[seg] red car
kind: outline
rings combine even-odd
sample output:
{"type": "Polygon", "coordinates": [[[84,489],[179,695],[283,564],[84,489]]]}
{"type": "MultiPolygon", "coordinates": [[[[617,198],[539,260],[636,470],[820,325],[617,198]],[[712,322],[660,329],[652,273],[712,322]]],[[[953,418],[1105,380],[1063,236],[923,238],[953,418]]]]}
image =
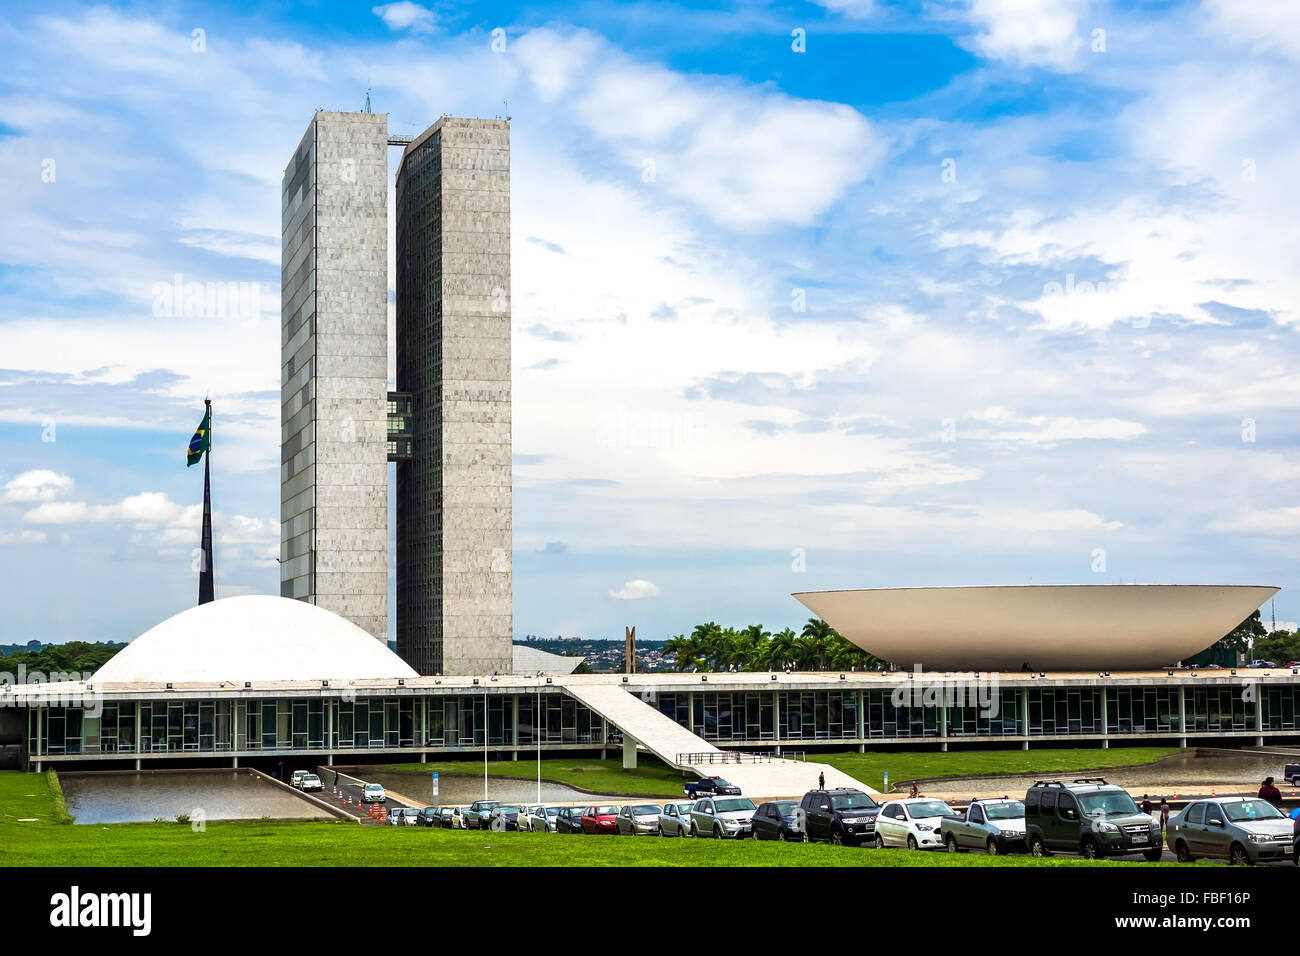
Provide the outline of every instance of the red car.
{"type": "Polygon", "coordinates": [[[611,805],[587,806],[583,811],[581,819],[582,832],[586,834],[607,833],[616,833],[616,822],[620,807],[611,805]]]}

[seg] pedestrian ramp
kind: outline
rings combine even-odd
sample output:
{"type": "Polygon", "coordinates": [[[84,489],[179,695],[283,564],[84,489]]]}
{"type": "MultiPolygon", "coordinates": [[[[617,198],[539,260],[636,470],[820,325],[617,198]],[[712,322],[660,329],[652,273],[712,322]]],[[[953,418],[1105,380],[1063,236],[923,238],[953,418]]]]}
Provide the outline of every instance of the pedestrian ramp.
{"type": "Polygon", "coordinates": [[[722,776],[740,788],[744,794],[757,798],[781,798],[798,797],[817,786],[821,777],[828,788],[855,788],[873,794],[878,792],[831,765],[766,754],[760,755],[723,750],[708,742],[632,693],[617,685],[574,682],[562,685],[563,690],[619,729],[625,739],[641,746],[669,766],[703,775],[722,776]]]}

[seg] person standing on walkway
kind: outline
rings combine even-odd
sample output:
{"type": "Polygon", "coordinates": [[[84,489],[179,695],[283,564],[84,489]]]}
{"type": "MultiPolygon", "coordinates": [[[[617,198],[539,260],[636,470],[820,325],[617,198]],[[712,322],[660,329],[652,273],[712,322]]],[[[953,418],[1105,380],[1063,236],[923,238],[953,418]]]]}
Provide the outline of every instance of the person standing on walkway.
{"type": "Polygon", "coordinates": [[[1162,833],[1166,831],[1170,812],[1170,806],[1166,797],[1161,796],[1161,801],[1159,806],[1160,822],[1162,833]]]}
{"type": "Polygon", "coordinates": [[[825,790],[825,781],[824,772],[819,772],[818,785],[818,790],[825,790]]]}
{"type": "Polygon", "coordinates": [[[1274,778],[1270,776],[1266,778],[1258,792],[1257,797],[1268,802],[1280,810],[1282,803],[1282,797],[1280,792],[1274,784],[1274,778]]]}
{"type": "Polygon", "coordinates": [[[1144,794],[1141,804],[1142,812],[1150,816],[1152,812],[1152,804],[1148,794],[1144,794]]]}

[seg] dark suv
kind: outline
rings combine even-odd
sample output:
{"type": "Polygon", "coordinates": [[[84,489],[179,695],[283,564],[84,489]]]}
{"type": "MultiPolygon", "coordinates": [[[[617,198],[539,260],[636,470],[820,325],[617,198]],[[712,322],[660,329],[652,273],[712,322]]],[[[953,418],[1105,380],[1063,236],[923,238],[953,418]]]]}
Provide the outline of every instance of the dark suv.
{"type": "Polygon", "coordinates": [[[881,808],[869,795],[859,790],[845,788],[809,791],[804,795],[796,812],[797,823],[803,842],[826,841],[838,845],[861,845],[875,842],[875,822],[881,808]]]}
{"type": "Polygon", "coordinates": [[[1098,778],[1077,778],[1069,783],[1059,781],[1037,782],[1028,791],[1025,798],[1025,818],[1026,840],[1033,856],[1048,856],[1055,850],[1080,852],[1085,858],[1096,859],[1106,856],[1142,853],[1148,861],[1158,861],[1163,853],[1159,821],[1140,810],[1126,791],[1098,778]]]}

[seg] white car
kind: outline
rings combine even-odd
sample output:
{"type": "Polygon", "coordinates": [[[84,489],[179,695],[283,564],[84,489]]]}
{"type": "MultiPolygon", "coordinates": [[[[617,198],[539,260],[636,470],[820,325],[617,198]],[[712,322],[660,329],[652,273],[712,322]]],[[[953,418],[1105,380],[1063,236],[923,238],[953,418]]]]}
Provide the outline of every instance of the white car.
{"type": "Polygon", "coordinates": [[[323,785],[318,775],[313,773],[306,773],[296,785],[304,792],[313,791],[323,791],[323,785]]]}
{"type": "Polygon", "coordinates": [[[364,803],[386,803],[387,798],[385,789],[382,785],[375,783],[366,783],[363,788],[360,800],[364,803]]]}
{"type": "Polygon", "coordinates": [[[467,829],[464,814],[466,807],[462,806],[457,806],[452,808],[451,821],[450,825],[452,829],[467,829]]]}
{"type": "Polygon", "coordinates": [[[909,849],[944,849],[941,829],[942,819],[958,816],[955,811],[941,800],[920,797],[893,800],[884,804],[875,822],[876,847],[905,847],[909,849]]]}
{"type": "Polygon", "coordinates": [[[290,782],[292,787],[296,788],[300,787],[303,779],[310,773],[305,770],[297,770],[292,773],[290,782]]]}
{"type": "Polygon", "coordinates": [[[520,811],[517,818],[517,829],[520,831],[526,831],[531,832],[532,828],[532,816],[536,809],[535,807],[525,805],[520,807],[520,811]]]}

